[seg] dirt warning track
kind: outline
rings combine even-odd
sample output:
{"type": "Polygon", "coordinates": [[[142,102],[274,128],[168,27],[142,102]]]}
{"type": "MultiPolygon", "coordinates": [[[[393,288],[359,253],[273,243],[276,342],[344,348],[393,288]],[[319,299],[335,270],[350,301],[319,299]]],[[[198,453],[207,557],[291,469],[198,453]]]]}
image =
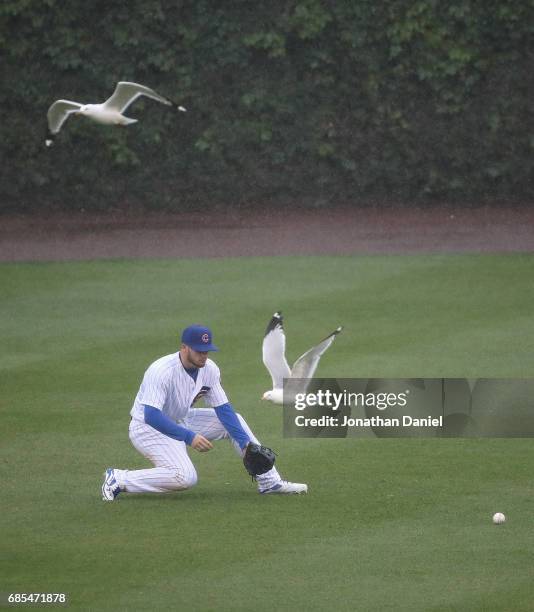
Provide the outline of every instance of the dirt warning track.
{"type": "Polygon", "coordinates": [[[472,209],[436,206],[431,208],[358,208],[262,210],[231,211],[210,213],[161,213],[65,214],[22,216],[24,215],[0,216],[0,261],[55,261],[112,258],[159,258],[350,254],[358,253],[391,254],[455,252],[534,252],[534,211],[532,207],[488,206],[472,209]]]}

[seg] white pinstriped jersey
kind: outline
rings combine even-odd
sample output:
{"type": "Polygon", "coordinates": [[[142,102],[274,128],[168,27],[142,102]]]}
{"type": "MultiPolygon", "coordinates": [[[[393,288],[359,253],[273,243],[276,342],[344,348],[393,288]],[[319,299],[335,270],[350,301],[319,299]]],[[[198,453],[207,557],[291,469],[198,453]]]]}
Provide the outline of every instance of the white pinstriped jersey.
{"type": "Polygon", "coordinates": [[[134,418],[144,422],[144,410],[143,405],[149,405],[162,410],[163,413],[177,423],[182,422],[186,417],[189,410],[199,395],[205,400],[207,406],[214,407],[227,403],[228,399],[220,383],[220,371],[218,367],[211,359],[207,359],[205,366],[199,369],[196,381],[188,374],[182,364],[178,352],[173,354],[162,357],[151,364],[145,373],[139,391],[129,414],[134,418]]]}

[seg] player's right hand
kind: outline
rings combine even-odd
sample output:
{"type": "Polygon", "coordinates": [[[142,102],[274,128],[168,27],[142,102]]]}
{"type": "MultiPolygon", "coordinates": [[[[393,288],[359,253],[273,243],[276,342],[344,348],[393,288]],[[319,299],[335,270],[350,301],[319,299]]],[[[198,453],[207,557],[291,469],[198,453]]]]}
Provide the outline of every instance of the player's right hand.
{"type": "Polygon", "coordinates": [[[196,450],[200,452],[206,452],[212,449],[214,447],[209,440],[200,434],[196,434],[192,441],[191,446],[196,450]]]}

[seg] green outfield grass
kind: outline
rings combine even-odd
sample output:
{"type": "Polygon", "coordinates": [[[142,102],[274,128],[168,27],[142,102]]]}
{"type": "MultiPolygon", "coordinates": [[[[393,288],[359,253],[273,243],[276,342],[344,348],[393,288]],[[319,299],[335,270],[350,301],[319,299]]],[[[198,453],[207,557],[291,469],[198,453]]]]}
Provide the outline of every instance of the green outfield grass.
{"type": "Polygon", "coordinates": [[[73,609],[93,610],[467,610],[532,610],[534,529],[533,445],[531,440],[283,439],[281,407],[263,404],[259,398],[271,384],[260,358],[264,328],[275,309],[284,310],[290,361],[340,324],[346,327],[321,362],[318,375],[328,377],[530,377],[534,371],[534,254],[496,256],[466,255],[257,258],[217,260],[151,260],[72,263],[8,264],[0,265],[2,351],[0,358],[2,428],[1,592],[67,592],[73,609]],[[100,500],[101,474],[106,466],[137,468],[148,465],[128,441],[129,410],[145,368],[157,357],[178,350],[178,330],[195,321],[213,326],[225,390],[263,442],[277,449],[280,470],[286,478],[309,483],[309,496],[260,498],[229,443],[219,442],[210,454],[193,453],[200,483],[192,490],[167,496],[122,496],[112,505],[100,500]],[[496,510],[507,514],[507,524],[496,527],[490,520],[496,510]]]}

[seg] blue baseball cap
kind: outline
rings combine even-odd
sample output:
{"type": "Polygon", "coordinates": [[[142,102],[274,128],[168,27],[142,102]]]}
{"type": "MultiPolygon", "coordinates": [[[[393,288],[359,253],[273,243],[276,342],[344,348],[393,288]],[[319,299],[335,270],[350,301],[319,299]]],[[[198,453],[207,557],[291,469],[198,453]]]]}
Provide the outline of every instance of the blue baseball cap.
{"type": "Polygon", "coordinates": [[[218,347],[212,344],[212,333],[209,328],[201,325],[195,324],[184,329],[182,333],[181,342],[194,350],[199,352],[214,351],[219,351],[218,347]]]}

